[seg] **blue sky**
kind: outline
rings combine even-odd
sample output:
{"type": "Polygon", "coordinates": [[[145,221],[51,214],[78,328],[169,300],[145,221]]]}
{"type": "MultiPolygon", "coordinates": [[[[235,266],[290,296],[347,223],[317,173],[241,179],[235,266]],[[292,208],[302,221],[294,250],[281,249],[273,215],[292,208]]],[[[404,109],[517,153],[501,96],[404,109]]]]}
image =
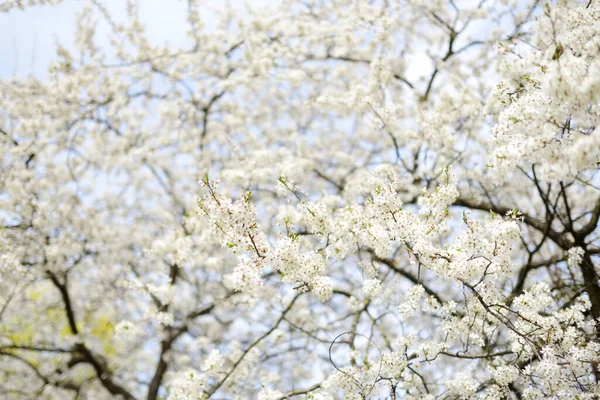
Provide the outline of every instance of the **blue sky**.
{"type": "MultiPolygon", "coordinates": [[[[83,0],[64,0],[61,4],[54,6],[38,6],[28,7],[23,11],[16,9],[8,13],[0,13],[0,79],[17,75],[22,77],[30,75],[43,78],[48,65],[55,57],[56,40],[60,41],[68,48],[72,47],[77,12],[88,2],[83,0]]],[[[176,44],[183,42],[185,33],[185,19],[186,0],[140,0],[140,12],[152,42],[176,44]]],[[[124,15],[125,0],[99,0],[118,19],[124,15]]],[[[258,7],[267,4],[276,4],[278,0],[251,0],[252,7],[258,7]]],[[[204,4],[214,7],[224,4],[224,0],[205,0],[204,4]]],[[[243,10],[244,0],[232,0],[236,10],[243,10]]]]}

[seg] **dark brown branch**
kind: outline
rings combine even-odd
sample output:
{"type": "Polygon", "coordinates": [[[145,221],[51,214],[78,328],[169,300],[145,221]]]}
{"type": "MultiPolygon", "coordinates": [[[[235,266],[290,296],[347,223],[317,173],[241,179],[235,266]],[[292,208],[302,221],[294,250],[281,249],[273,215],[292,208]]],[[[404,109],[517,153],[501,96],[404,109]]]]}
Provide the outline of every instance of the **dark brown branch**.
{"type": "Polygon", "coordinates": [[[249,346],[246,349],[223,378],[215,384],[211,390],[205,393],[205,398],[209,399],[227,380],[235,371],[239,365],[243,360],[250,350],[257,345],[274,331],[278,328],[281,323],[285,318],[286,314],[291,310],[296,301],[301,295],[300,293],[292,300],[284,310],[274,325],[266,332],[257,339],[249,346]]]}
{"type": "Polygon", "coordinates": [[[590,221],[578,231],[576,233],[577,239],[582,239],[589,234],[593,232],[596,228],[598,224],[600,217],[600,198],[598,198],[592,211],[592,215],[590,221]]]}
{"type": "MultiPolygon", "coordinates": [[[[78,353],[82,355],[84,360],[92,366],[95,371],[98,378],[103,386],[113,395],[119,395],[128,400],[133,400],[136,398],[123,387],[113,381],[112,374],[104,363],[99,360],[83,343],[79,343],[74,346],[74,350],[78,353]]],[[[79,332],[77,327],[75,315],[67,287],[67,283],[61,283],[54,272],[47,270],[46,273],[50,278],[52,282],[60,292],[65,308],[70,330],[73,335],[78,335],[79,332]]]]}
{"type": "Polygon", "coordinates": [[[76,323],[75,315],[67,288],[67,283],[61,283],[56,275],[52,271],[48,270],[46,272],[55,286],[60,292],[65,308],[65,312],[67,316],[68,321],[70,330],[73,335],[77,335],[79,332],[76,323]]]}
{"type": "Polygon", "coordinates": [[[286,394],[281,397],[278,398],[278,400],[286,400],[296,396],[304,395],[312,392],[320,388],[322,384],[316,384],[306,389],[302,389],[296,390],[286,394]]]}
{"type": "Polygon", "coordinates": [[[443,299],[434,291],[415,276],[409,272],[402,269],[397,265],[395,261],[391,259],[387,259],[378,257],[373,254],[374,260],[378,262],[383,263],[395,272],[406,278],[412,282],[416,284],[420,284],[423,288],[427,294],[435,298],[440,304],[444,304],[443,299]]]}
{"type": "Polygon", "coordinates": [[[82,354],[86,362],[90,364],[95,371],[98,378],[103,386],[113,395],[119,395],[128,400],[135,400],[134,396],[122,386],[114,382],[112,374],[104,363],[95,356],[84,344],[80,343],[75,346],[75,350],[82,354]]]}
{"type": "Polygon", "coordinates": [[[147,398],[149,400],[153,400],[157,399],[158,392],[168,367],[168,365],[165,359],[165,355],[172,347],[175,340],[188,330],[188,326],[184,326],[176,330],[169,332],[169,337],[165,340],[161,341],[161,349],[159,357],[159,361],[155,370],[155,373],[150,383],[147,398]]]}
{"type": "Polygon", "coordinates": [[[48,377],[44,376],[34,364],[26,359],[18,355],[11,352],[4,352],[0,349],[0,356],[10,357],[19,361],[28,366],[43,383],[43,386],[49,385],[76,392],[79,392],[80,387],[71,382],[51,381],[48,377]]]}
{"type": "MultiPolygon", "coordinates": [[[[574,245],[571,240],[563,234],[552,229],[544,222],[527,214],[522,213],[524,223],[543,233],[547,230],[547,236],[551,239],[563,249],[568,249],[574,245]]],[[[458,198],[453,205],[484,211],[493,211],[493,212],[504,216],[512,210],[510,208],[503,206],[499,206],[492,204],[464,198],[458,198]]]]}

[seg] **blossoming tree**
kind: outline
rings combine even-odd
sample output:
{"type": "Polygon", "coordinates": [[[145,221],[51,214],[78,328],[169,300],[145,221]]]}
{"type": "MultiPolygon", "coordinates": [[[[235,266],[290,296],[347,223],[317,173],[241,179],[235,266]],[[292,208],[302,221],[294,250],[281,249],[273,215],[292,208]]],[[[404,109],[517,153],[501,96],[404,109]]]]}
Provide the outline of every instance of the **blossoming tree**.
{"type": "MultiPolygon", "coordinates": [[[[45,79],[5,78],[0,87],[0,397],[4,399],[398,399],[591,399],[600,397],[600,228],[600,1],[540,0],[281,0],[269,7],[240,11],[227,5],[207,12],[212,2],[187,1],[188,42],[180,48],[156,45],[147,36],[136,1],[127,2],[127,19],[116,19],[99,0],[86,2],[78,19],[75,49],[61,45],[45,79]],[[109,32],[105,42],[98,40],[97,29],[109,32]]],[[[27,5],[25,1],[7,1],[0,6],[5,13],[27,5]]]]}

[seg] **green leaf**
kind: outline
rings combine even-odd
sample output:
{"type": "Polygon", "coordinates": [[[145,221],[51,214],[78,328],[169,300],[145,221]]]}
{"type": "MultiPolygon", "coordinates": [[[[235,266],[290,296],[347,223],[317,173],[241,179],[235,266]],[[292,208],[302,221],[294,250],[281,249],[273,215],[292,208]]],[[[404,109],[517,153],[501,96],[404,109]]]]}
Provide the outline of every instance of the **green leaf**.
{"type": "Polygon", "coordinates": [[[563,46],[559,43],[558,43],[554,53],[552,57],[552,60],[558,60],[561,56],[563,54],[564,50],[563,46]]]}

